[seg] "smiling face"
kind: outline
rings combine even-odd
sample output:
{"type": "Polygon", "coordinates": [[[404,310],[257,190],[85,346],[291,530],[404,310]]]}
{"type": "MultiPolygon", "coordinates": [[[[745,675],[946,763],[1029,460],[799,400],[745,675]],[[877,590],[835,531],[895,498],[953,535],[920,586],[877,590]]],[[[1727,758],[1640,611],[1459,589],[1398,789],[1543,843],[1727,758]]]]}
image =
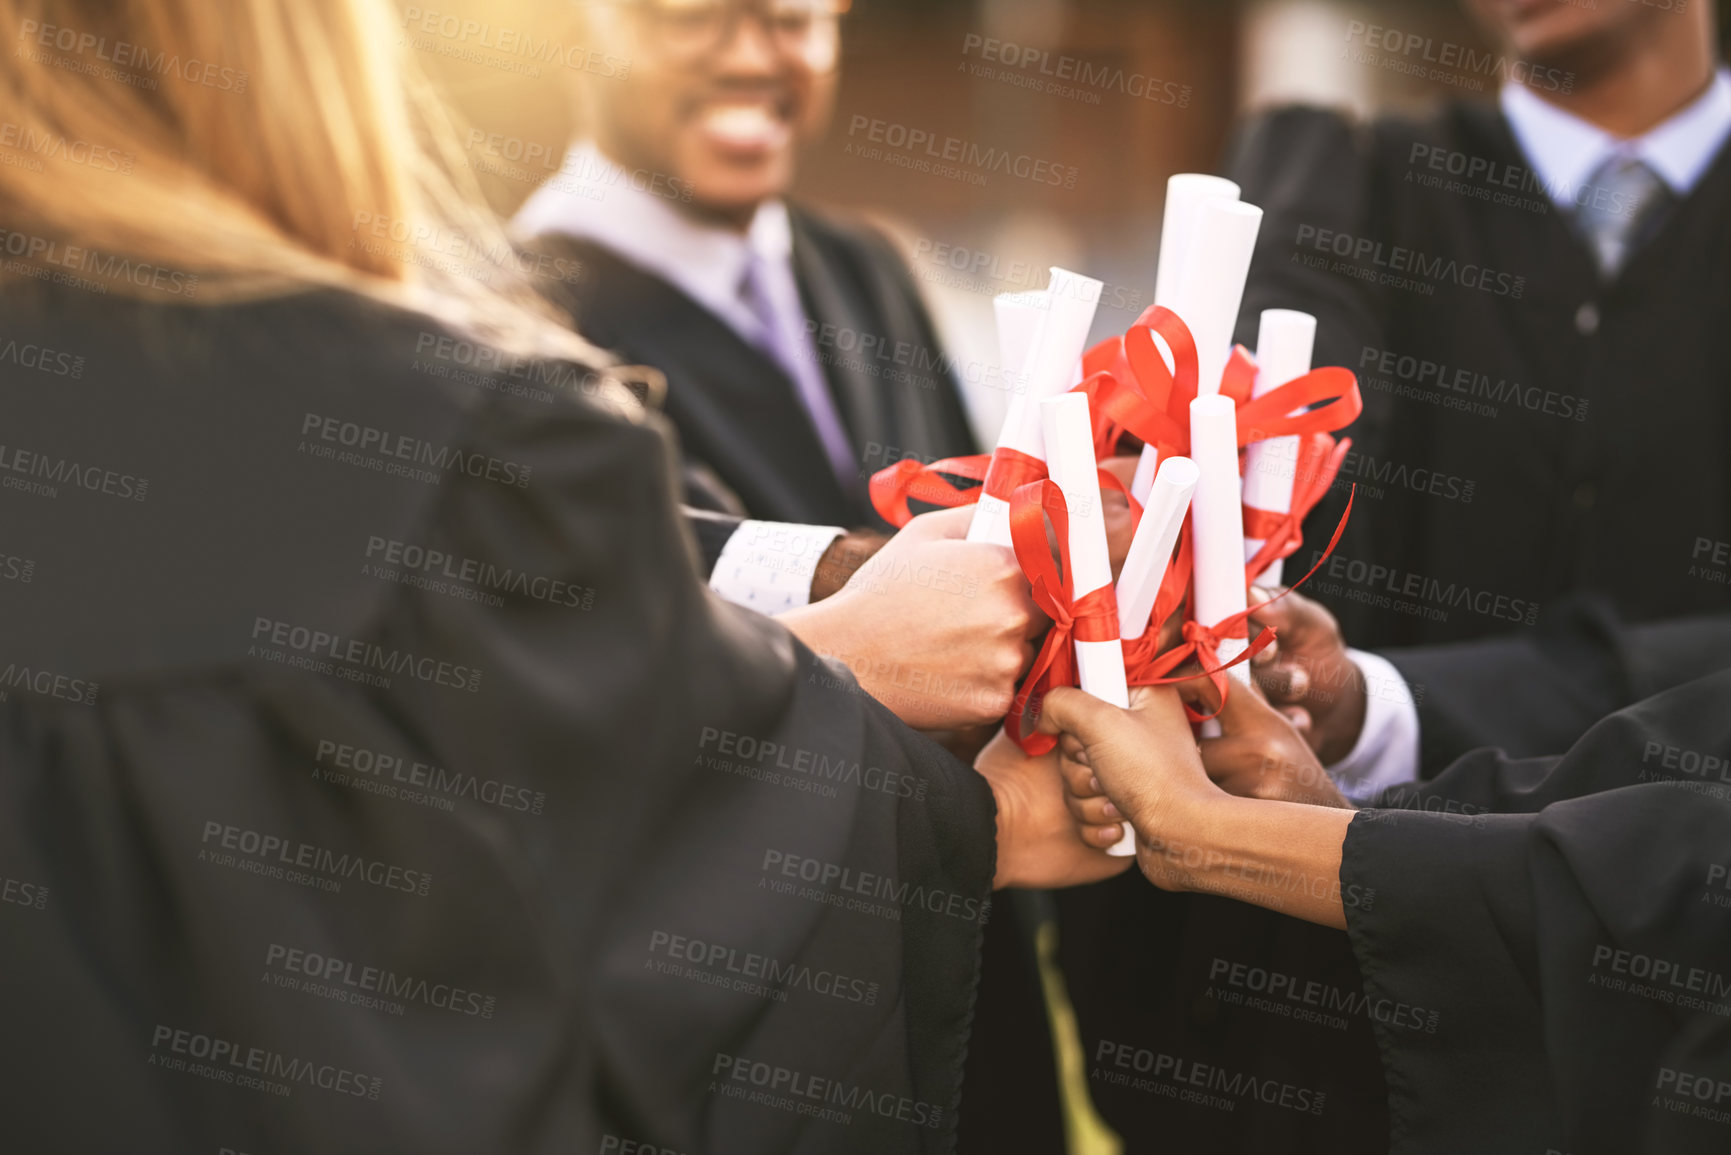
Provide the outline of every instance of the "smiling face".
{"type": "Polygon", "coordinates": [[[784,194],[793,179],[796,144],[814,135],[826,116],[834,89],[834,73],[821,52],[789,51],[786,36],[774,34],[749,6],[733,20],[722,41],[680,24],[679,5],[649,4],[615,8],[595,29],[613,54],[629,56],[631,63],[627,79],[598,79],[589,85],[594,135],[602,150],[627,167],[648,169],[683,181],[691,190],[691,206],[703,213],[736,222],[746,221],[759,203],[784,194]]]}
{"type": "Polygon", "coordinates": [[[1628,0],[1597,0],[1589,6],[1581,0],[1466,0],[1468,7],[1479,22],[1523,60],[1551,67],[1572,68],[1617,51],[1618,47],[1639,36],[1653,20],[1676,19],[1677,12],[1628,0]]]}

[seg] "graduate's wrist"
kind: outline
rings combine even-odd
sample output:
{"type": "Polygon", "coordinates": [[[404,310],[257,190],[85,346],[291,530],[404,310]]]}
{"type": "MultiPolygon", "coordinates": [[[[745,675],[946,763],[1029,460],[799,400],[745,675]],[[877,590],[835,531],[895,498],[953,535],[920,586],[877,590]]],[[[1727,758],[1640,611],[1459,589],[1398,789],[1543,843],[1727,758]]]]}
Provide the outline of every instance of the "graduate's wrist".
{"type": "Polygon", "coordinates": [[[1158,887],[1177,892],[1201,892],[1220,852],[1218,846],[1221,807],[1237,799],[1210,783],[1168,792],[1158,797],[1157,804],[1132,813],[1132,824],[1138,833],[1138,862],[1146,877],[1158,887]]]}
{"type": "Polygon", "coordinates": [[[838,602],[824,601],[793,608],[776,615],[776,620],[815,653],[823,657],[833,657],[850,652],[851,622],[845,608],[838,602]]]}
{"type": "Polygon", "coordinates": [[[1339,877],[1343,842],[1354,811],[1328,807],[1223,795],[1200,802],[1187,819],[1188,840],[1164,853],[1170,861],[1176,849],[1182,852],[1171,866],[1178,889],[1237,900],[1325,925],[1344,927],[1339,877]]]}
{"type": "Polygon", "coordinates": [[[810,601],[815,604],[839,592],[859,569],[889,541],[888,536],[871,531],[857,530],[843,533],[834,539],[821,557],[813,574],[810,590],[810,601]]]}

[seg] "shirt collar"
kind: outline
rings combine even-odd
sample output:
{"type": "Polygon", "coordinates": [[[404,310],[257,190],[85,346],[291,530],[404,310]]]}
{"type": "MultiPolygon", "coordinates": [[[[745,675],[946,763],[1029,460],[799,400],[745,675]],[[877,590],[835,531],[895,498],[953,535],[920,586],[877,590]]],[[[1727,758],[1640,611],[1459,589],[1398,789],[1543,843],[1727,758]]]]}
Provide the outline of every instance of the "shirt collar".
{"type": "Polygon", "coordinates": [[[1560,204],[1569,199],[1571,191],[1584,186],[1600,166],[1614,153],[1623,152],[1647,163],[1677,196],[1685,196],[1693,190],[1731,133],[1731,73],[1719,68],[1705,93],[1647,133],[1625,141],[1583,119],[1543,100],[1523,84],[1505,83],[1500,94],[1501,107],[1522,150],[1546,188],[1560,204]]]}
{"type": "Polygon", "coordinates": [[[1731,74],[1720,68],[1708,89],[1702,96],[1642,137],[1637,146],[1638,153],[1678,194],[1686,194],[1700,181],[1731,131],[1731,74]]]}
{"type": "Polygon", "coordinates": [[[632,263],[667,280],[713,312],[728,317],[739,307],[741,286],[753,253],[763,260],[787,264],[791,258],[791,229],[785,205],[777,199],[760,204],[745,234],[693,218],[679,210],[674,187],[646,172],[630,172],[600,152],[592,142],[582,142],[568,150],[559,174],[536,190],[513,218],[512,229],[522,239],[558,233],[596,243],[632,263]]]}

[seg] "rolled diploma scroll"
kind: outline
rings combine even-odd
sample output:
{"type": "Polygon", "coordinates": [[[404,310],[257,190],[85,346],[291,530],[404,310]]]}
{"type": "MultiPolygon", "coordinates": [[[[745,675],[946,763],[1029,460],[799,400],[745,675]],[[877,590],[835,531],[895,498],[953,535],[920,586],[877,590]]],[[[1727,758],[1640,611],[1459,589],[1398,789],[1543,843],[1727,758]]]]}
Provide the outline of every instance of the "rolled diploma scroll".
{"type": "Polygon", "coordinates": [[[1171,457],[1161,461],[1142,518],[1138,524],[1116,587],[1122,638],[1127,641],[1140,637],[1150,625],[1150,616],[1172,558],[1172,554],[1200,474],[1190,457],[1171,457]]]}
{"type": "MultiPolygon", "coordinates": [[[[1194,615],[1197,621],[1212,626],[1247,609],[1240,482],[1238,473],[1235,405],[1231,398],[1215,393],[1197,397],[1191,404],[1191,453],[1200,473],[1193,500],[1194,615]]],[[[1222,638],[1216,654],[1223,665],[1248,647],[1244,638],[1222,638]]],[[[1248,685],[1251,676],[1246,662],[1230,668],[1229,673],[1248,685]]],[[[1202,736],[1219,737],[1221,732],[1217,719],[1203,722],[1202,736]]]]}
{"type": "MultiPolygon", "coordinates": [[[[1014,373],[1014,384],[998,440],[1000,446],[1021,449],[1030,439],[1022,433],[1029,404],[1032,359],[1049,311],[1049,297],[1043,289],[1029,292],[999,294],[994,299],[1000,354],[1006,373],[1014,373]]],[[[1008,502],[982,492],[977,501],[967,540],[1002,545],[1009,544],[1008,502]]]]}
{"type": "MultiPolygon", "coordinates": [[[[1150,626],[1150,616],[1172,557],[1172,553],[1200,473],[1189,457],[1170,457],[1160,463],[1144,512],[1139,522],[1116,587],[1122,639],[1127,641],[1140,637],[1150,626]]],[[[1135,832],[1127,827],[1123,839],[1107,852],[1117,857],[1135,854],[1135,832]]]]}
{"type": "MultiPolygon", "coordinates": [[[[1052,266],[1042,311],[1025,362],[1024,387],[1012,398],[996,445],[1045,459],[1039,402],[1070,389],[1081,357],[1103,286],[1103,282],[1052,266]]],[[[1007,501],[981,493],[966,539],[1011,546],[1007,501]]],[[[1001,346],[1006,314],[999,311],[1001,346]]]]}
{"type": "MultiPolygon", "coordinates": [[[[1235,402],[1219,394],[1221,376],[1231,351],[1231,339],[1263,210],[1253,205],[1216,200],[1201,206],[1195,244],[1188,256],[1179,295],[1192,305],[1199,371],[1199,395],[1191,404],[1191,455],[1199,471],[1192,515],[1196,619],[1211,627],[1247,608],[1235,402]]],[[[1242,639],[1225,639],[1218,650],[1222,662],[1235,658],[1248,644],[1242,639]]],[[[1242,665],[1233,667],[1234,674],[1247,683],[1250,673],[1242,665]]]]}
{"type": "MultiPolygon", "coordinates": [[[[1215,200],[1201,206],[1195,244],[1186,261],[1179,296],[1191,304],[1195,319],[1189,323],[1196,340],[1199,371],[1198,397],[1191,403],[1191,455],[1200,473],[1192,505],[1195,617],[1200,622],[1211,627],[1247,608],[1240,476],[1238,471],[1236,409],[1232,399],[1219,394],[1221,377],[1231,351],[1231,339],[1263,210],[1253,205],[1215,200]]],[[[1245,639],[1223,639],[1217,652],[1222,664],[1238,656],[1247,646],[1245,639]]],[[[1243,664],[1231,668],[1234,676],[1249,684],[1250,670],[1243,664]]],[[[1203,736],[1219,736],[1219,724],[1211,719],[1202,729],[1203,736]]]]}
{"type": "Polygon", "coordinates": [[[1010,396],[1012,400],[1025,395],[1030,358],[1048,309],[1048,298],[1044,289],[1024,292],[996,294],[993,301],[1002,368],[1012,384],[1010,396]]]}
{"type": "MultiPolygon", "coordinates": [[[[1049,476],[1064,493],[1068,510],[1068,550],[1071,588],[1077,597],[1113,583],[1092,436],[1090,408],[1085,394],[1067,393],[1041,402],[1049,476]]],[[[1128,709],[1128,692],[1121,639],[1092,642],[1079,640],[1073,641],[1080,685],[1084,691],[1121,708],[1128,709]]],[[[1128,833],[1125,841],[1111,849],[1114,855],[1134,854],[1134,835],[1128,833]]]]}
{"type": "MultiPolygon", "coordinates": [[[[1255,398],[1310,372],[1317,318],[1296,310],[1271,309],[1261,312],[1256,354],[1259,370],[1252,390],[1255,398]]],[[[1242,496],[1246,507],[1282,514],[1290,512],[1300,439],[1294,434],[1251,442],[1246,448],[1242,496]]],[[[1283,561],[1278,559],[1270,563],[1259,582],[1278,586],[1282,581],[1283,561]]],[[[1247,565],[1265,543],[1262,539],[1246,538],[1244,554],[1247,565]]]]}
{"type": "MultiPolygon", "coordinates": [[[[1187,255],[1195,241],[1202,204],[1215,200],[1237,201],[1241,194],[1240,186],[1230,180],[1205,174],[1186,173],[1173,175],[1168,181],[1157,265],[1154,304],[1173,310],[1189,325],[1193,309],[1192,304],[1181,299],[1180,288],[1187,255]]],[[[1145,446],[1131,485],[1132,493],[1145,504],[1158,462],[1158,451],[1152,446],[1145,446]]],[[[1169,369],[1175,367],[1169,351],[1161,349],[1169,369]]],[[[1157,347],[1164,345],[1157,339],[1157,347]]]]}

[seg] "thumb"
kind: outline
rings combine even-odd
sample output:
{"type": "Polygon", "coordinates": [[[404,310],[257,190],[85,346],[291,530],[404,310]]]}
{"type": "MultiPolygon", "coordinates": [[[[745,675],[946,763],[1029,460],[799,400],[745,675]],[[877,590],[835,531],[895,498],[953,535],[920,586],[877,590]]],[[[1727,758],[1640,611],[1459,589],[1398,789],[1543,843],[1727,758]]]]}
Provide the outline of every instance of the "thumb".
{"type": "Polygon", "coordinates": [[[1183,711],[1183,704],[1178,690],[1170,686],[1141,686],[1132,688],[1130,696],[1132,714],[1153,720],[1164,726],[1181,726],[1188,734],[1188,724],[1183,711]]]}
{"type": "Polygon", "coordinates": [[[901,531],[917,540],[964,539],[972,522],[975,507],[968,505],[928,512],[912,519],[901,531]]]}
{"type": "Polygon", "coordinates": [[[1075,735],[1086,745],[1091,745],[1102,737],[1104,730],[1125,718],[1125,711],[1079,689],[1067,687],[1050,690],[1043,700],[1038,729],[1047,734],[1067,733],[1075,735]]]}

